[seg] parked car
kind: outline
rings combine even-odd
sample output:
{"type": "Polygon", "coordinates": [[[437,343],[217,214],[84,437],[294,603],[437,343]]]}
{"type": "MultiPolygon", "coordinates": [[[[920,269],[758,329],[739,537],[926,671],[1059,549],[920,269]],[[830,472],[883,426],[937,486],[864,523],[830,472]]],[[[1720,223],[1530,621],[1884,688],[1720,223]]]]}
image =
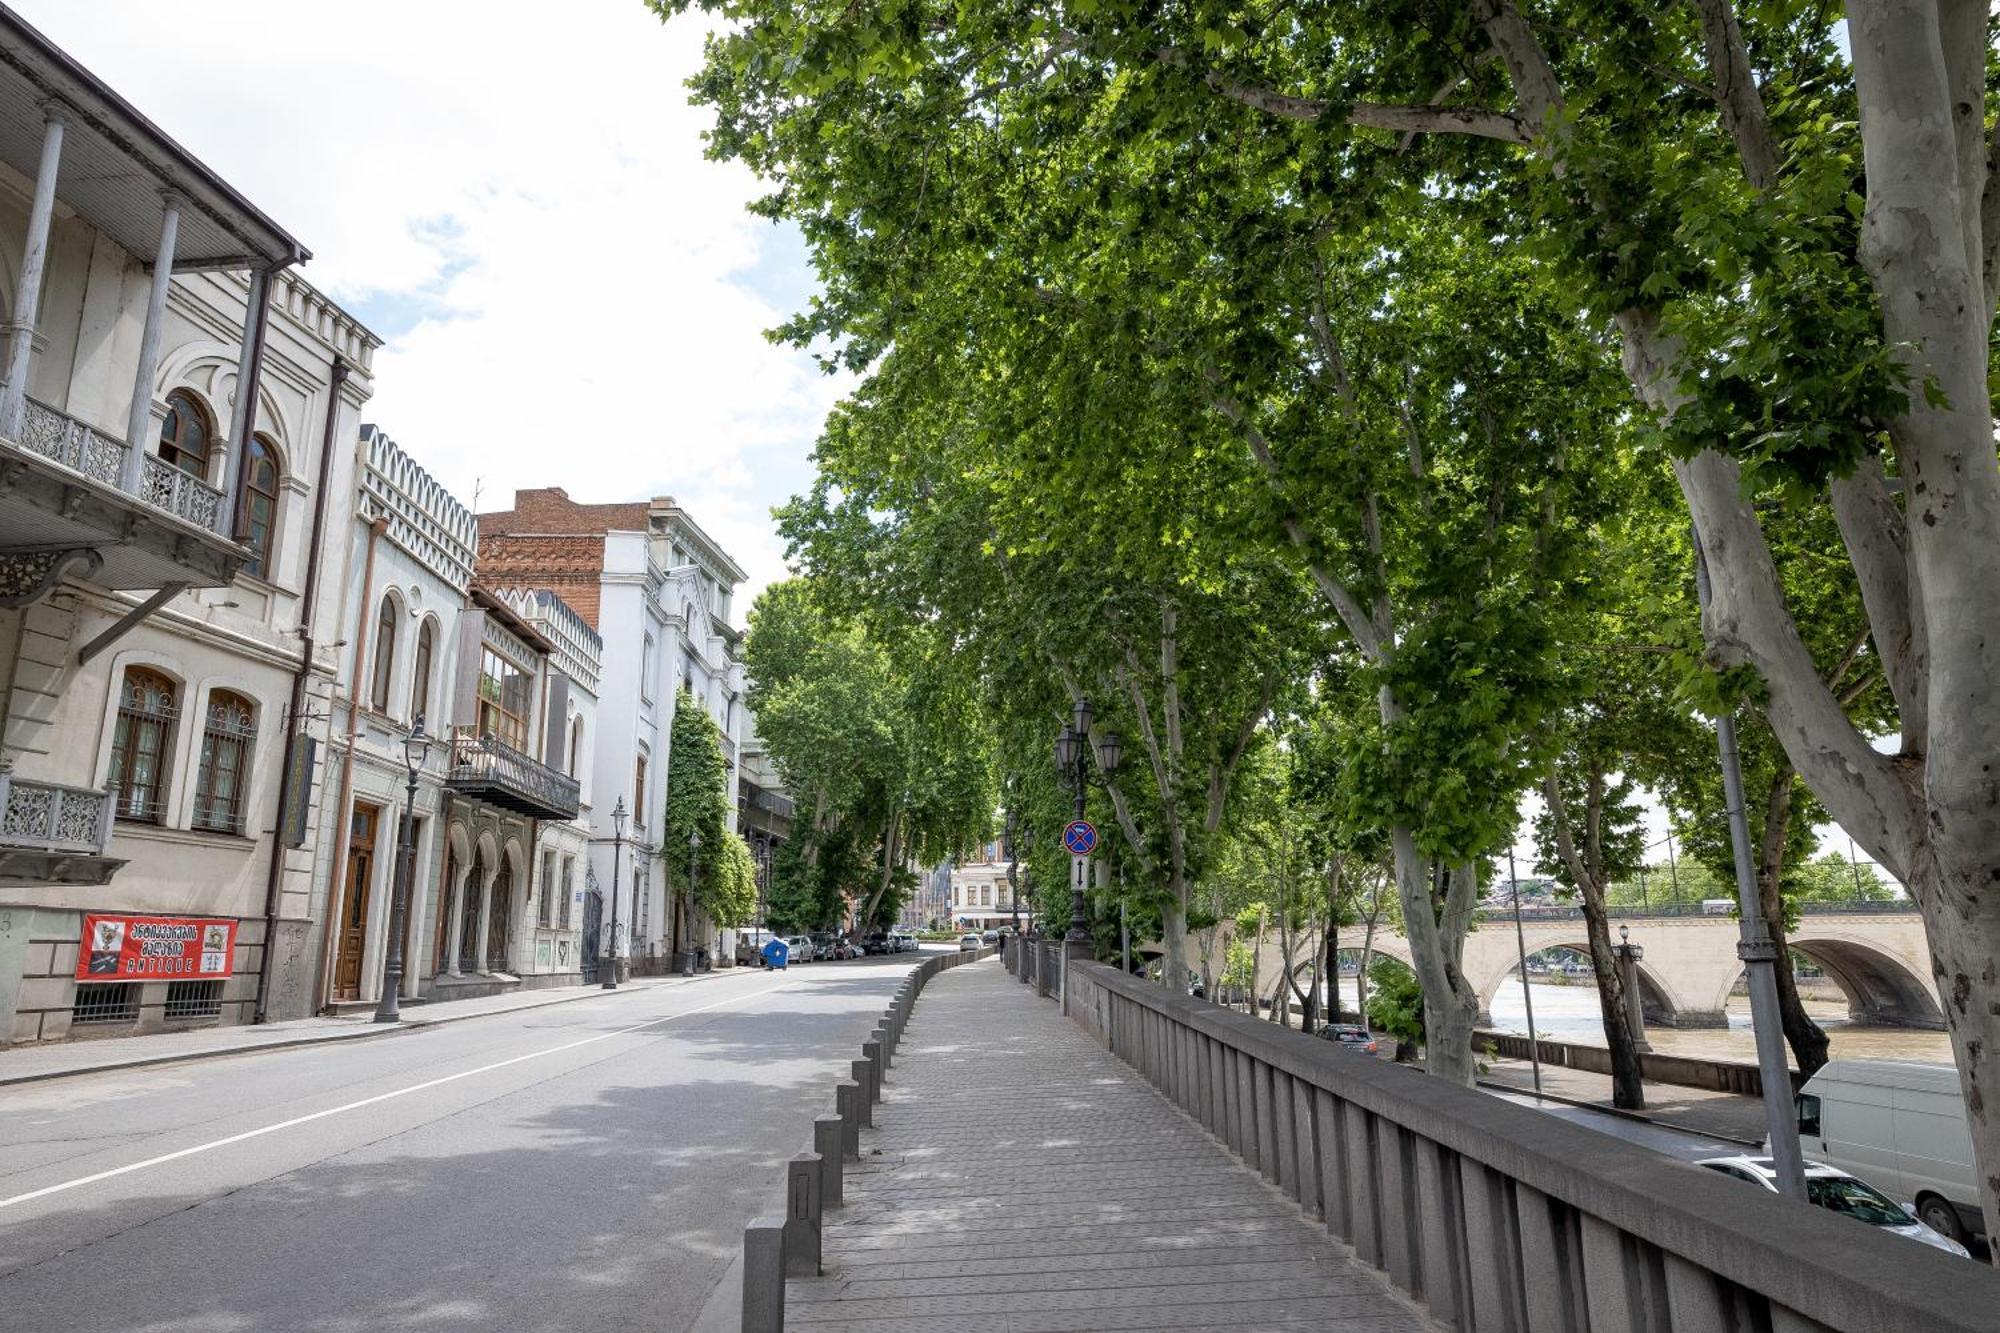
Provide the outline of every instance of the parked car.
{"type": "Polygon", "coordinates": [[[1983,1230],[1970,1136],[1956,1070],[1950,1066],[1874,1060],[1832,1060],[1823,1066],[1802,1086],[1794,1101],[1802,1152],[1842,1171],[1849,1172],[1895,1199],[1906,1200],[1926,1226],[1960,1244],[1983,1230]]]}
{"type": "Polygon", "coordinates": [[[795,935],[785,938],[789,953],[789,961],[794,964],[798,964],[813,961],[817,955],[816,947],[808,936],[795,935]]]}
{"type": "Polygon", "coordinates": [[[872,955],[877,954],[887,954],[893,952],[895,947],[889,935],[882,931],[875,931],[865,937],[862,945],[864,953],[872,955]]]}
{"type": "Polygon", "coordinates": [[[1328,1024],[1320,1029],[1317,1035],[1346,1049],[1353,1049],[1370,1055],[1378,1053],[1379,1043],[1366,1028],[1349,1024],[1328,1024]]]}
{"type": "Polygon", "coordinates": [[[982,948],[982,940],[979,934],[968,933],[961,937],[958,949],[962,952],[976,952],[982,948]]]}
{"type": "Polygon", "coordinates": [[[980,937],[983,945],[997,945],[1001,939],[1001,932],[994,929],[989,929],[982,932],[980,937]]]}
{"type": "Polygon", "coordinates": [[[835,958],[840,959],[857,959],[864,956],[864,950],[861,944],[851,937],[842,937],[835,941],[835,958]]]}
{"type": "Polygon", "coordinates": [[[919,943],[914,935],[900,931],[891,933],[890,937],[894,947],[894,952],[902,952],[913,951],[919,948],[919,943]]]}
{"type": "MultiPolygon", "coordinates": [[[[1821,1208],[1964,1257],[1970,1256],[1965,1246],[1921,1222],[1918,1217],[1886,1195],[1856,1177],[1821,1162],[1809,1160],[1804,1164],[1809,1202],[1821,1208]]],[[[1740,1155],[1701,1160],[1699,1165],[1776,1193],[1776,1173],[1769,1156],[1740,1155]]]]}

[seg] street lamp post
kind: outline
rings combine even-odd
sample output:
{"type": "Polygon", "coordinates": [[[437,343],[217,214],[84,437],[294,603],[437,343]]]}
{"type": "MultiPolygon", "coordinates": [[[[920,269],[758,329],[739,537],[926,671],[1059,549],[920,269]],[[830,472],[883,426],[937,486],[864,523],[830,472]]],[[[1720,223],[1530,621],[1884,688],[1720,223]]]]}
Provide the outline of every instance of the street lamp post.
{"type": "Polygon", "coordinates": [[[408,901],[414,874],[414,803],[419,773],[426,760],[432,741],[424,732],[424,716],[419,712],[404,743],[407,778],[406,806],[400,832],[400,842],[381,992],[374,1020],[379,1023],[399,1022],[399,1004],[404,965],[403,943],[408,901]]]}
{"type": "MultiPolygon", "coordinates": [[[[1539,1042],[1535,1024],[1529,974],[1527,969],[1518,880],[1513,849],[1510,845],[1507,855],[1514,921],[1517,939],[1517,956],[1529,1034],[1529,1046],[1535,1091],[1538,1098],[1542,1091],[1542,1074],[1539,1056],[1539,1042]]],[[[1364,1013],[1363,1022],[1367,1021],[1364,1013]]]]}
{"type": "Polygon", "coordinates": [[[686,910],[683,915],[684,940],[683,963],[683,977],[692,977],[695,972],[695,949],[692,930],[693,922],[694,886],[698,871],[698,856],[701,840],[697,830],[691,830],[689,836],[690,859],[688,884],[685,893],[686,910]]]}
{"type": "MultiPolygon", "coordinates": [[[[1122,741],[1117,732],[1106,730],[1101,737],[1093,738],[1091,733],[1092,709],[1087,699],[1080,697],[1075,702],[1071,722],[1066,724],[1055,743],[1055,754],[1059,772],[1072,791],[1074,819],[1080,821],[1085,818],[1089,776],[1088,772],[1091,747],[1095,745],[1098,766],[1107,777],[1116,771],[1122,756],[1122,741]]],[[[1065,939],[1069,945],[1087,945],[1090,941],[1085,894],[1090,868],[1088,857],[1073,857],[1072,875],[1071,920],[1065,939]]]]}
{"type": "Polygon", "coordinates": [[[622,842],[627,814],[625,804],[621,795],[615,805],[611,815],[614,827],[613,863],[610,892],[611,910],[610,932],[604,958],[600,961],[600,970],[604,973],[601,984],[603,989],[612,990],[618,987],[619,902],[621,887],[621,864],[622,842]]]}
{"type": "Polygon", "coordinates": [[[1019,908],[1018,859],[1016,841],[1018,830],[1018,819],[1014,810],[1010,807],[1006,814],[1002,840],[1002,849],[1008,860],[1008,878],[1011,902],[1011,927],[1014,937],[1018,940],[1020,935],[1019,908]]]}

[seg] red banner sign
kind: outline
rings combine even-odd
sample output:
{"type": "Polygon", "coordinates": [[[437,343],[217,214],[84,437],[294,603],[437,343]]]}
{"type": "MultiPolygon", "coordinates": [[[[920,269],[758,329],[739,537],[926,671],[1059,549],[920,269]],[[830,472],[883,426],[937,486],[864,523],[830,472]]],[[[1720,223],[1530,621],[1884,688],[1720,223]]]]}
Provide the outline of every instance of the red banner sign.
{"type": "Polygon", "coordinates": [[[80,980],[175,978],[219,978],[231,975],[237,922],[229,920],[96,914],[84,916],[83,938],[75,976],[80,980]]]}

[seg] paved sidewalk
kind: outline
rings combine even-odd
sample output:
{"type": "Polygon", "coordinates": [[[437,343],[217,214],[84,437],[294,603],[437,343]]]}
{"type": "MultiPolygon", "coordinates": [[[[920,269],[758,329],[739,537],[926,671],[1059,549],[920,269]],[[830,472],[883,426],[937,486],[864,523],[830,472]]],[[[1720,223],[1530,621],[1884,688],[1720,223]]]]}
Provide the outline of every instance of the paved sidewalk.
{"type": "Polygon", "coordinates": [[[1311,1328],[1358,1333],[1414,1333],[1436,1327],[1414,1304],[1133,1073],[992,960],[946,972],[925,988],[888,1077],[875,1129],[862,1131],[862,1162],[847,1169],[844,1207],[827,1213],[823,1277],[788,1283],[787,1324],[810,1333],[1037,1333],[1144,1328],[1237,1333],[1311,1328]]]}
{"type": "MultiPolygon", "coordinates": [[[[174,1063],[325,1042],[381,1038],[440,1024],[589,999],[608,993],[593,984],[522,991],[465,1000],[428,1003],[403,1003],[400,1025],[374,1024],[371,1013],[338,1017],[319,1017],[260,1025],[240,1024],[113,1038],[85,1039],[0,1049],[0,1086],[128,1068],[174,1063]]],[[[737,969],[717,969],[690,979],[678,977],[642,977],[622,983],[614,995],[665,985],[686,985],[733,974],[737,969]]]]}
{"type": "MultiPolygon", "coordinates": [[[[1552,1099],[1635,1118],[1682,1131],[1751,1145],[1760,1144],[1767,1129],[1762,1099],[1655,1082],[1644,1084],[1645,1108],[1636,1114],[1613,1110],[1610,1076],[1544,1064],[1542,1072],[1543,1093],[1552,1099]]],[[[1506,1058],[1488,1058],[1480,1082],[1518,1092],[1533,1093],[1533,1070],[1529,1061],[1506,1058]]]]}

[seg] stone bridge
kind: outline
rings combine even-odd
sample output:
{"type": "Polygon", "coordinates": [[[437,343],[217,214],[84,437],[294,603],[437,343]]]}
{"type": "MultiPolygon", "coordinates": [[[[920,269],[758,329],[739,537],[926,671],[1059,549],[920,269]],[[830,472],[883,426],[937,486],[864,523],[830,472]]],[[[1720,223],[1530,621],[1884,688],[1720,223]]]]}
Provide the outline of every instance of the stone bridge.
{"type": "MultiPolygon", "coordinates": [[[[1795,951],[1817,963],[1845,994],[1854,1022],[1941,1029],[1944,1022],[1921,917],[1909,903],[1809,903],[1788,942],[1795,951]]],[[[1638,965],[1647,1023],[1675,1027],[1723,1027],[1728,997],[1744,970],[1735,953],[1740,928],[1734,916],[1701,914],[1696,908],[1657,907],[1650,910],[1612,910],[1613,922],[1629,928],[1631,943],[1644,949],[1638,965]]],[[[1519,965],[1511,910],[1487,910],[1466,942],[1462,967],[1481,995],[1481,1018],[1486,1022],[1492,997],[1519,965]]],[[[1521,915],[1527,955],[1558,946],[1588,952],[1584,920],[1578,908],[1524,908],[1521,915]]],[[[1269,997],[1281,976],[1282,959],[1273,935],[1268,935],[1259,961],[1259,990],[1269,997]]],[[[1378,931],[1375,950],[1409,964],[1409,942],[1399,934],[1378,931]]],[[[1344,930],[1341,943],[1359,950],[1361,931],[1344,930]]],[[[1220,970],[1222,945],[1216,942],[1210,975],[1220,970]]]]}

